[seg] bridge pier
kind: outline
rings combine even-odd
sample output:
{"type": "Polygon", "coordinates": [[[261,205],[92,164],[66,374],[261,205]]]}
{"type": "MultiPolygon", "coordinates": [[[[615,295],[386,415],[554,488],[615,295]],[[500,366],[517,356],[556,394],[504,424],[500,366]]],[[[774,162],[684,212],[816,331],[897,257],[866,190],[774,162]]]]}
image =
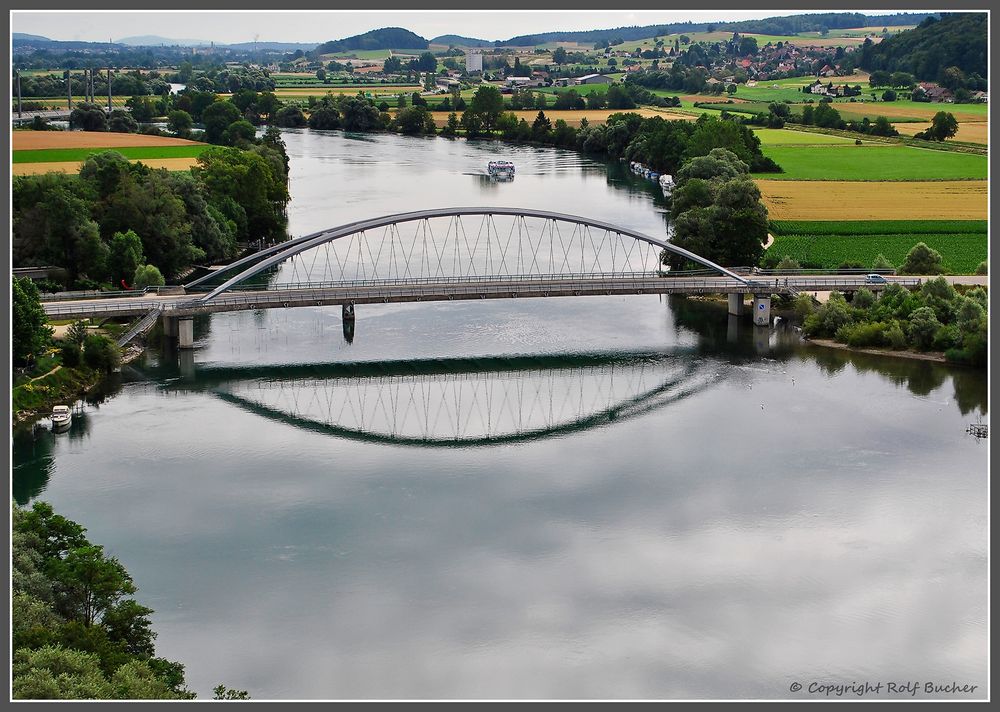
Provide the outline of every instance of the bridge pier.
{"type": "Polygon", "coordinates": [[[178,336],[178,319],[175,317],[170,317],[164,314],[161,318],[162,320],[163,336],[169,339],[176,339],[178,336]]]}
{"type": "Polygon", "coordinates": [[[728,317],[727,332],[727,343],[737,343],[739,335],[739,316],[730,313],[728,317]]]}
{"type": "Polygon", "coordinates": [[[744,312],[744,293],[730,293],[728,296],[728,314],[735,316],[741,316],[744,312]]]}
{"type": "Polygon", "coordinates": [[[193,317],[183,317],[178,319],[177,318],[178,344],[179,349],[190,349],[194,347],[193,328],[193,317]]]}
{"type": "Polygon", "coordinates": [[[354,321],[355,317],[355,305],[351,302],[346,303],[342,304],[342,318],[344,322],[354,321]]]}
{"type": "Polygon", "coordinates": [[[770,314],[771,302],[770,295],[755,294],[753,302],[753,321],[756,326],[768,326],[770,323],[770,314]]]}

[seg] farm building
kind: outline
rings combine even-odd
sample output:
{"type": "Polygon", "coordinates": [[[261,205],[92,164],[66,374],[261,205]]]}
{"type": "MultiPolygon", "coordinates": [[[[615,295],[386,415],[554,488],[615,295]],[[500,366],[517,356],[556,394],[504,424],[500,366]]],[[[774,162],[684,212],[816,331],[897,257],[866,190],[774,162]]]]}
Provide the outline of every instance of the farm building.
{"type": "Polygon", "coordinates": [[[576,79],[576,84],[580,85],[589,84],[609,84],[613,82],[611,78],[601,74],[588,74],[580,77],[576,79]]]}

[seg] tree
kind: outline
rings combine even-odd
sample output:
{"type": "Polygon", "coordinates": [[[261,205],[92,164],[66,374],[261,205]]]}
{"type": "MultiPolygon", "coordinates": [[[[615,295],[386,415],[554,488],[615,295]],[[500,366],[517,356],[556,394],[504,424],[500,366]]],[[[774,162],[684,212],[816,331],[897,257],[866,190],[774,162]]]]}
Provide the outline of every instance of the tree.
{"type": "Polygon", "coordinates": [[[316,71],[316,76],[319,81],[325,82],[327,76],[327,71],[323,68],[321,68],[316,71]]]}
{"type": "MultiPolygon", "coordinates": [[[[84,598],[82,611],[87,615],[81,619],[86,626],[92,624],[95,619],[87,616],[102,614],[105,608],[104,596],[105,587],[113,585],[105,577],[112,575],[119,565],[115,559],[113,564],[97,561],[95,552],[83,553],[83,549],[73,549],[63,563],[69,568],[67,575],[77,579],[83,578],[84,582],[93,586],[80,593],[84,598]]],[[[120,350],[114,341],[101,334],[90,334],[85,339],[83,349],[84,363],[90,368],[108,373],[112,372],[120,365],[121,357],[120,350]]],[[[132,591],[122,590],[119,594],[107,599],[109,603],[115,603],[122,594],[134,592],[134,587],[132,591]]],[[[71,613],[63,613],[73,618],[71,613]]]]}
{"type": "Polygon", "coordinates": [[[14,363],[18,365],[30,364],[48,343],[52,333],[51,328],[47,326],[47,319],[40,302],[38,290],[29,278],[13,278],[12,283],[12,354],[14,363]]]}
{"type": "Polygon", "coordinates": [[[888,89],[883,92],[882,96],[882,100],[887,102],[891,102],[896,101],[897,97],[897,93],[892,89],[888,89]]]}
{"type": "Polygon", "coordinates": [[[144,263],[144,258],[141,239],[132,229],[125,232],[115,232],[112,237],[107,263],[112,282],[116,287],[132,280],[137,268],[144,263]]]}
{"type": "Polygon", "coordinates": [[[441,134],[444,136],[456,136],[459,126],[459,121],[456,113],[452,112],[448,116],[447,124],[442,130],[441,134]]]}
{"type": "Polygon", "coordinates": [[[276,126],[287,128],[301,128],[306,126],[308,122],[301,109],[297,106],[292,105],[283,107],[277,111],[274,122],[276,126]]]}
{"type": "Polygon", "coordinates": [[[245,690],[239,690],[231,688],[227,688],[224,684],[220,684],[213,689],[214,700],[247,700],[251,699],[249,693],[245,690]]]}
{"type": "Polygon", "coordinates": [[[503,99],[499,89],[491,85],[482,85],[476,91],[463,118],[470,116],[479,121],[483,132],[489,133],[493,131],[500,116],[504,112],[503,99]]]}
{"type": "Polygon", "coordinates": [[[159,270],[153,265],[139,265],[134,272],[133,281],[133,287],[136,289],[143,289],[149,286],[161,286],[165,285],[165,281],[159,270]]]}
{"type": "Polygon", "coordinates": [[[934,337],[941,325],[936,316],[933,309],[929,307],[921,307],[911,312],[910,317],[909,334],[910,338],[917,347],[921,349],[928,349],[932,345],[934,337]]]}
{"type": "Polygon", "coordinates": [[[543,111],[539,111],[532,125],[532,138],[537,141],[545,141],[551,132],[552,128],[551,121],[545,115],[543,111]]]}
{"type": "Polygon", "coordinates": [[[958,122],[952,114],[947,112],[940,111],[935,114],[932,120],[931,127],[924,131],[916,134],[915,138],[922,138],[928,140],[943,141],[954,136],[958,130],[958,122]]]}
{"type": "Polygon", "coordinates": [[[230,124],[241,119],[241,114],[238,108],[232,103],[228,101],[215,101],[202,111],[202,120],[205,126],[205,140],[210,143],[219,144],[224,142],[224,133],[230,124]]]}
{"type": "MultiPolygon", "coordinates": [[[[339,111],[332,107],[328,106],[321,106],[310,114],[308,121],[309,128],[320,130],[331,130],[339,128],[341,124],[339,111]]],[[[388,105],[385,109],[388,110],[388,105]]]]}
{"type": "Polygon", "coordinates": [[[242,119],[230,124],[223,134],[223,140],[227,145],[240,146],[245,146],[254,142],[256,134],[256,129],[249,121],[242,119]]]}
{"type": "Polygon", "coordinates": [[[181,110],[173,110],[168,115],[168,129],[179,136],[183,137],[188,135],[193,125],[193,120],[191,116],[188,112],[181,110]]]}
{"type": "Polygon", "coordinates": [[[424,130],[429,113],[427,109],[423,106],[412,106],[398,112],[396,119],[396,123],[400,131],[404,134],[412,135],[422,133],[424,130]]]}
{"type": "Polygon", "coordinates": [[[379,111],[367,100],[359,95],[342,100],[338,107],[341,113],[342,128],[346,131],[371,131],[379,127],[379,111]]]}
{"type": "Polygon", "coordinates": [[[70,122],[71,126],[76,126],[85,131],[107,131],[107,117],[103,109],[95,104],[85,103],[81,103],[74,107],[70,115],[70,122]]]}
{"type": "Polygon", "coordinates": [[[567,55],[567,50],[563,47],[558,47],[552,52],[552,57],[554,62],[559,65],[565,63],[567,55]]]}
{"type": "Polygon", "coordinates": [[[891,263],[880,252],[875,259],[872,265],[872,270],[877,272],[886,271],[895,271],[895,266],[891,263]]]}
{"type": "Polygon", "coordinates": [[[899,274],[909,274],[930,275],[939,274],[943,271],[941,254],[931,248],[921,241],[911,248],[899,269],[899,274]]]}
{"type": "Polygon", "coordinates": [[[113,132],[124,133],[134,133],[138,131],[138,123],[130,112],[120,109],[116,109],[111,112],[108,121],[108,130],[113,132]]]}

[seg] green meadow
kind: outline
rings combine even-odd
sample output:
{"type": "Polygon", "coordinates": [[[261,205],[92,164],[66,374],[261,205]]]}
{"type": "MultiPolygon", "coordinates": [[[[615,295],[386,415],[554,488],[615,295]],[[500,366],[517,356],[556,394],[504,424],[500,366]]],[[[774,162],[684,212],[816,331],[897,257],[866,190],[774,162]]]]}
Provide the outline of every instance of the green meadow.
{"type": "MultiPolygon", "coordinates": [[[[151,159],[190,158],[199,156],[202,152],[211,147],[205,143],[191,146],[161,146],[119,147],[111,149],[103,149],[117,151],[129,159],[151,159]]],[[[84,161],[92,155],[103,151],[90,148],[65,148],[63,149],[45,149],[13,151],[13,163],[73,162],[84,161]]]]}
{"type": "Polygon", "coordinates": [[[890,144],[804,146],[764,144],[761,151],[781,166],[784,172],[779,174],[759,174],[754,177],[792,180],[896,181],[987,179],[987,156],[919,148],[890,144]]]}

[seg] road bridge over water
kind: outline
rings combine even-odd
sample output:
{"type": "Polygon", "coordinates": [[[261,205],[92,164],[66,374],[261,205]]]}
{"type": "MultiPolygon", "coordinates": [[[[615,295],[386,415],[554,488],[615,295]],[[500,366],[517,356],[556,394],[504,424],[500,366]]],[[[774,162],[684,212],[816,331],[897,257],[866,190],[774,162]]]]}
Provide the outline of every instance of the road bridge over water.
{"type": "Polygon", "coordinates": [[[181,348],[193,347],[192,318],[197,314],[246,310],[341,305],[345,319],[354,319],[354,306],[373,303],[643,294],[729,294],[730,314],[742,314],[746,295],[752,295],[754,324],[770,324],[770,295],[837,290],[854,291],[865,285],[876,292],[892,281],[915,287],[919,279],[890,278],[884,283],[870,283],[864,275],[806,275],[765,277],[733,271],[664,240],[609,222],[549,211],[495,207],[463,207],[408,212],[353,222],[274,245],[199,278],[172,293],[104,295],[45,302],[46,313],[52,318],[141,317],[126,338],[162,318],[166,335],[178,337],[181,348]],[[681,273],[664,271],[663,254],[677,254],[701,270],[681,273]]]}

